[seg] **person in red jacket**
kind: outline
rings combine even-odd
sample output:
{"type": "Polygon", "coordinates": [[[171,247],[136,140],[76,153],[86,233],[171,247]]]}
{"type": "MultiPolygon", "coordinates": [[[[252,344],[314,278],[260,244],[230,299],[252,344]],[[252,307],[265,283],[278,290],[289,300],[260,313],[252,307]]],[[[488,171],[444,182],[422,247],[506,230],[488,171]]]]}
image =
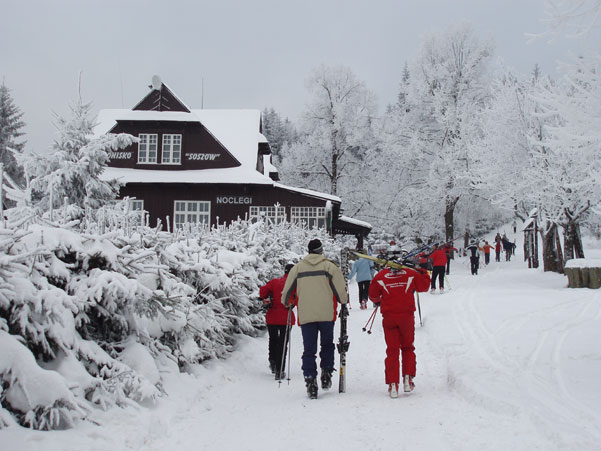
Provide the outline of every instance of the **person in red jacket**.
{"type": "Polygon", "coordinates": [[[288,324],[288,310],[282,303],[281,296],[289,271],[294,265],[288,263],[285,267],[285,273],[283,277],[273,279],[263,286],[260,287],[259,293],[259,297],[263,299],[263,303],[269,307],[266,313],[266,320],[269,337],[268,354],[270,368],[276,380],[285,379],[285,374],[284,370],[286,357],[284,351],[287,346],[286,338],[289,337],[289,328],[295,324],[295,314],[290,310],[290,324],[288,324]]]}
{"type": "Polygon", "coordinates": [[[436,289],[436,280],[438,277],[439,283],[439,287],[441,294],[444,290],[444,278],[446,266],[448,260],[446,249],[442,246],[434,245],[434,251],[431,253],[430,258],[432,260],[432,264],[433,268],[431,278],[431,292],[434,293],[436,289]]]}
{"type": "Polygon", "coordinates": [[[388,386],[389,394],[392,398],[398,397],[399,381],[399,354],[401,354],[404,391],[409,393],[414,387],[413,379],[416,374],[416,361],[414,344],[414,333],[415,321],[414,317],[415,307],[414,292],[426,292],[430,285],[430,277],[427,271],[421,268],[410,269],[405,267],[398,270],[387,268],[380,271],[371,282],[369,290],[369,297],[372,302],[380,306],[383,319],[382,323],[387,347],[385,363],[385,381],[388,386]]]}

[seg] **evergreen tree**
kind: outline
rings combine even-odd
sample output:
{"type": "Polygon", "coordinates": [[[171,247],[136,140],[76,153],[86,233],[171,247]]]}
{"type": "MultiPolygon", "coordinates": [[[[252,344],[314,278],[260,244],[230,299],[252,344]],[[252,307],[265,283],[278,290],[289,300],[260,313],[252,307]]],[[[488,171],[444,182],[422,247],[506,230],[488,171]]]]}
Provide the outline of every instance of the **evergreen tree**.
{"type": "Polygon", "coordinates": [[[26,125],[21,119],[23,114],[20,110],[14,103],[9,89],[3,82],[0,88],[0,162],[3,166],[7,174],[14,180],[18,182],[22,180],[22,171],[18,164],[14,155],[9,149],[19,152],[23,152],[25,142],[18,142],[18,139],[25,134],[20,130],[26,125]]]}
{"type": "Polygon", "coordinates": [[[57,117],[57,127],[59,135],[53,146],[53,151],[49,157],[34,155],[23,156],[23,163],[32,194],[32,202],[43,211],[50,211],[64,204],[72,206],[80,211],[75,217],[81,216],[83,210],[99,208],[118,194],[119,185],[114,181],[101,180],[100,176],[109,160],[109,152],[123,148],[133,143],[136,138],[126,134],[109,134],[98,137],[93,136],[95,121],[90,112],[92,104],[84,103],[80,97],[77,102],[71,106],[71,118],[57,117]]]}

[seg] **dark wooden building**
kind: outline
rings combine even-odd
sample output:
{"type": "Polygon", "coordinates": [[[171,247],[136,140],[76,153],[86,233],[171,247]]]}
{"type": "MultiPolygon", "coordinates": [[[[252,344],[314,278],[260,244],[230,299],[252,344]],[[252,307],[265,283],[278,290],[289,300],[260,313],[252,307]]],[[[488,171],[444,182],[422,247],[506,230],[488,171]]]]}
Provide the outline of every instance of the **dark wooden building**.
{"type": "Polygon", "coordinates": [[[280,183],[277,170],[271,163],[271,153],[269,145],[263,134],[260,110],[191,110],[164,84],[155,76],[149,93],[132,110],[116,109],[99,111],[97,133],[128,133],[139,138],[139,142],[123,150],[112,153],[110,163],[103,176],[106,180],[115,178],[125,183],[120,192],[121,197],[131,197],[132,209],[147,211],[152,226],[159,220],[171,230],[191,224],[203,224],[209,226],[230,222],[238,218],[263,218],[270,221],[288,221],[306,224],[311,227],[328,227],[332,234],[353,234],[358,238],[360,246],[371,229],[370,224],[341,216],[341,201],[339,197],[310,190],[287,186],[280,183]]]}

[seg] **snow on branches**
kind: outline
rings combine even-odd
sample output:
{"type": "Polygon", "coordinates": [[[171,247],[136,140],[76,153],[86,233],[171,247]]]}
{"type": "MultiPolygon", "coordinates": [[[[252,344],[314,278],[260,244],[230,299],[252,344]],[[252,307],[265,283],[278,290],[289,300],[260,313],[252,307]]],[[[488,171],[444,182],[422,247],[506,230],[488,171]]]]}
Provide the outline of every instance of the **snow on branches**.
{"type": "Polygon", "coordinates": [[[3,351],[0,361],[0,427],[15,423],[38,429],[68,428],[77,420],[90,417],[95,410],[138,403],[151,404],[164,393],[161,382],[161,371],[188,371],[191,366],[212,358],[225,356],[231,352],[239,334],[256,335],[264,324],[262,305],[258,300],[258,287],[270,278],[282,275],[284,263],[300,259],[310,238],[317,237],[334,248],[326,233],[283,225],[271,225],[241,221],[211,230],[199,229],[167,233],[139,225],[126,230],[121,223],[108,221],[100,234],[98,214],[105,220],[109,215],[106,209],[89,212],[81,223],[51,224],[26,223],[19,227],[0,227],[0,345],[3,351]]]}

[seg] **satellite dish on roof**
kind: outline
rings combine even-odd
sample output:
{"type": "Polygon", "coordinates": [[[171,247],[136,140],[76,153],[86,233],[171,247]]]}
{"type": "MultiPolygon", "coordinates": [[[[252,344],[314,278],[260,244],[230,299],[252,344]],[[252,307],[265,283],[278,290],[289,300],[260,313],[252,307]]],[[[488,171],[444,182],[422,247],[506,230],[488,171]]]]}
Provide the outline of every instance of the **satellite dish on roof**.
{"type": "Polygon", "coordinates": [[[162,85],[162,81],[159,75],[153,75],[152,79],[151,84],[152,89],[156,90],[160,90],[162,85]]]}

